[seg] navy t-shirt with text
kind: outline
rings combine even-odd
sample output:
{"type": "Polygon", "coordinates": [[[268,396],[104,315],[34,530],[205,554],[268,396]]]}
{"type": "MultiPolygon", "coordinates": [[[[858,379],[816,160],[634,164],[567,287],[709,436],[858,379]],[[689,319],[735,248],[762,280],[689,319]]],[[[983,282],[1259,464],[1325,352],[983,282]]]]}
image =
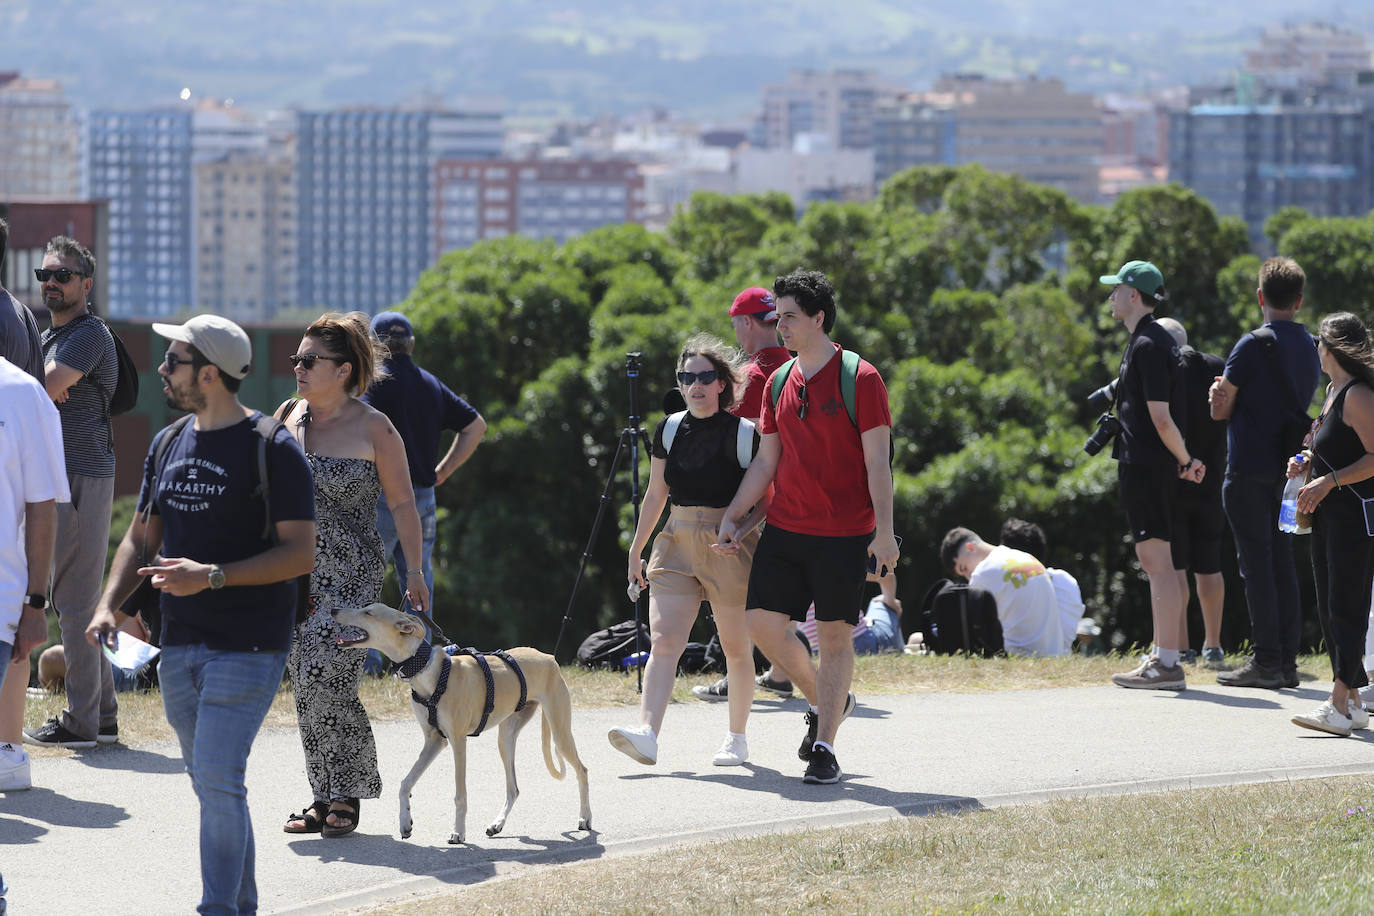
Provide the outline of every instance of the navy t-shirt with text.
{"type": "MultiPolygon", "coordinates": [[[[140,512],[153,497],[152,511],[161,517],[163,532],[162,556],[222,565],[251,557],[270,549],[272,541],[263,538],[265,503],[255,492],[258,479],[258,434],[254,424],[263,415],[255,411],[243,421],[221,429],[197,431],[193,420],[184,425],[165,453],[162,473],[153,498],[155,471],[151,448],[145,461],[144,479],[138,502],[140,512]]],[[[290,648],[296,603],[296,583],[294,579],[266,585],[231,586],[180,597],[161,594],[162,646],[201,644],[213,649],[236,651],[276,651],[290,648]]],[[[313,476],[302,449],[286,429],[281,428],[267,450],[272,523],[315,519],[313,476]]]]}

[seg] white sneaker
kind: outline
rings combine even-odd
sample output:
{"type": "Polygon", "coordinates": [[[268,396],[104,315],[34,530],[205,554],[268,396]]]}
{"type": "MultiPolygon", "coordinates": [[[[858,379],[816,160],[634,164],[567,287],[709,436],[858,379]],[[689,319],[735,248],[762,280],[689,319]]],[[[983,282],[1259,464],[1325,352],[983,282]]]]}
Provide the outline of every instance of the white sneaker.
{"type": "Polygon", "coordinates": [[[1370,724],[1370,713],[1363,708],[1361,700],[1356,697],[1351,697],[1348,702],[1348,713],[1352,723],[1352,729],[1358,730],[1367,729],[1370,724]]]}
{"type": "Polygon", "coordinates": [[[1344,737],[1350,736],[1352,729],[1352,721],[1350,717],[1336,710],[1329,700],[1309,714],[1294,716],[1291,721],[1295,724],[1302,727],[1344,737]]]}
{"type": "Polygon", "coordinates": [[[713,757],[713,764],[717,766],[734,766],[741,765],[748,760],[748,751],[747,740],[743,735],[737,736],[729,733],[721,748],[713,757]]]}
{"type": "Polygon", "coordinates": [[[0,792],[26,790],[31,788],[31,770],[29,754],[21,747],[10,743],[0,743],[0,792]]]}
{"type": "Polygon", "coordinates": [[[608,733],[608,739],[613,747],[640,763],[651,765],[656,764],[657,752],[657,741],[650,726],[645,725],[634,728],[624,727],[612,727],[608,733]]]}

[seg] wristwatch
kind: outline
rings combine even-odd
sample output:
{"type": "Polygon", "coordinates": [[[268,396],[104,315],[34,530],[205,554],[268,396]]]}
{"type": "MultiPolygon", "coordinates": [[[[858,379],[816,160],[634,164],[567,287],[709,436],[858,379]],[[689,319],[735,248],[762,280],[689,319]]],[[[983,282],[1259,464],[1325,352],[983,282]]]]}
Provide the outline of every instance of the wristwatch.
{"type": "Polygon", "coordinates": [[[208,576],[209,589],[213,590],[217,590],[221,588],[225,585],[225,574],[221,567],[217,565],[211,565],[208,576]]]}
{"type": "Polygon", "coordinates": [[[47,598],[45,594],[39,593],[31,593],[26,598],[25,605],[36,609],[43,610],[47,608],[47,598]]]}

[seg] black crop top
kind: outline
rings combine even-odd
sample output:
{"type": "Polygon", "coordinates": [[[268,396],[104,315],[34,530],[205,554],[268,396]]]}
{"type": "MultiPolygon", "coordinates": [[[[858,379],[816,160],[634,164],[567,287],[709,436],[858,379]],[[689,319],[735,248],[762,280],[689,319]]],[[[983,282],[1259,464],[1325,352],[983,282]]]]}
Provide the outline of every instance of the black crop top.
{"type": "MultiPolygon", "coordinates": [[[[1357,432],[1343,421],[1343,409],[1347,393],[1356,382],[1351,381],[1334,398],[1330,407],[1324,415],[1312,444],[1313,458],[1312,475],[1314,479],[1333,470],[1347,467],[1367,454],[1357,432]]],[[[1361,481],[1359,485],[1362,493],[1358,493],[1350,487],[1342,485],[1340,490],[1334,491],[1331,496],[1351,500],[1347,505],[1359,507],[1359,495],[1374,496],[1374,487],[1361,481]],[[1340,497],[1341,489],[1348,493],[1348,497],[1340,497]]]]}
{"type": "MultiPolygon", "coordinates": [[[[666,459],[665,478],[668,485],[670,502],[674,505],[722,508],[729,505],[745,473],[738,460],[737,449],[739,418],[722,410],[704,419],[696,419],[689,411],[683,418],[675,435],[671,452],[664,450],[663,435],[667,417],[655,429],[652,451],[653,458],[666,459]]],[[[756,429],[753,438],[751,456],[757,453],[759,437],[756,429]]]]}

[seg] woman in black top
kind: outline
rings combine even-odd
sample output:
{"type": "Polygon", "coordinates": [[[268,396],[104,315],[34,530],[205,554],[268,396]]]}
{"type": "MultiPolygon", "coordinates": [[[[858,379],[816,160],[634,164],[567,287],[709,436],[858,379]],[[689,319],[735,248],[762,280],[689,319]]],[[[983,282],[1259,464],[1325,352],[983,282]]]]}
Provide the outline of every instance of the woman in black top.
{"type": "MultiPolygon", "coordinates": [[[[1330,699],[1308,715],[1295,716],[1292,721],[1299,726],[1342,736],[1369,725],[1369,716],[1362,708],[1359,688],[1369,683],[1362,661],[1374,568],[1374,541],[1367,526],[1362,497],[1374,497],[1374,483],[1358,488],[1351,486],[1374,476],[1374,354],[1367,327],[1351,312],[1331,314],[1321,322],[1318,350],[1322,369],[1331,379],[1323,407],[1310,435],[1312,479],[1298,492],[1298,511],[1313,515],[1311,549],[1318,615],[1333,670],[1333,686],[1330,699]]],[[[1290,459],[1288,477],[1301,473],[1301,464],[1290,459]]],[[[1372,502],[1370,523],[1374,525],[1374,506],[1372,502]]]]}
{"type": "MultiPolygon", "coordinates": [[[[613,727],[608,736],[612,745],[641,763],[656,763],[657,739],[680,657],[703,599],[710,602],[727,664],[730,733],[712,761],[717,765],[740,765],[748,756],[744,732],[753,695],[754,663],[745,621],[748,576],[759,533],[755,530],[735,555],[725,555],[712,549],[720,521],[758,447],[758,435],[750,421],[727,413],[744,388],[743,356],[711,335],[699,334],[686,341],[678,360],[678,379],[688,410],[667,417],[655,430],[650,480],[628,556],[628,578],[632,586],[648,585],[651,651],[644,675],[639,727],[613,727]],[[646,572],[642,567],[641,554],[667,502],[672,504],[670,519],[655,540],[646,572]]],[[[766,506],[758,506],[748,521],[756,523],[766,506]]]]}

